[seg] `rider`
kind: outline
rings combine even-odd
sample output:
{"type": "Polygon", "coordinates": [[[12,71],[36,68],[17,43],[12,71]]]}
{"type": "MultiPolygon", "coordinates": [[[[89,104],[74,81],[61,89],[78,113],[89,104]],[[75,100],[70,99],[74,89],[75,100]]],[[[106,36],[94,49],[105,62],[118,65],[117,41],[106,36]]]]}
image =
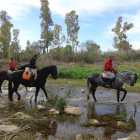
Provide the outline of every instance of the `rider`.
{"type": "Polygon", "coordinates": [[[31,87],[33,84],[33,82],[36,75],[36,67],[37,69],[36,65],[36,61],[38,57],[36,56],[38,55],[34,55],[30,60],[30,69],[32,74],[31,81],[31,87]]]}
{"type": "Polygon", "coordinates": [[[114,77],[115,78],[114,72],[118,71],[116,69],[112,67],[112,62],[114,58],[114,56],[111,56],[107,59],[106,60],[104,66],[104,72],[108,77],[109,81],[108,82],[109,85],[105,85],[108,87],[111,87],[111,81],[114,77]]]}
{"type": "Polygon", "coordinates": [[[9,70],[14,71],[16,71],[15,67],[16,69],[17,67],[14,62],[13,59],[13,57],[11,57],[11,60],[9,62],[9,70]]]}

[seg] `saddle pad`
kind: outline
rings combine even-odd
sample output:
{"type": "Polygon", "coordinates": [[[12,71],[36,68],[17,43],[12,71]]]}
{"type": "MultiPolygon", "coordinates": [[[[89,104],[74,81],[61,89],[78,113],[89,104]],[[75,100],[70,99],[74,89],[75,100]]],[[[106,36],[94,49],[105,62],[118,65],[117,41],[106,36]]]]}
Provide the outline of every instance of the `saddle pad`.
{"type": "MultiPolygon", "coordinates": [[[[27,75],[25,71],[22,76],[22,78],[26,80],[30,80],[28,77],[28,73],[27,75]]],[[[36,80],[37,79],[37,75],[36,78],[33,80],[36,80]]]]}

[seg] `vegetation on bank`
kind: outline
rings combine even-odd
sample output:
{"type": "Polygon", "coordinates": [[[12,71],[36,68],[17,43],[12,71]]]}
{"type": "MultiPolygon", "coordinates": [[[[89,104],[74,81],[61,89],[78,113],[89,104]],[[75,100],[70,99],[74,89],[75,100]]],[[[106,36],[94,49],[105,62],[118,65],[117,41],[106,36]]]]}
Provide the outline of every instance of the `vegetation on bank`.
{"type": "MultiPolygon", "coordinates": [[[[87,79],[88,75],[94,72],[97,73],[95,72],[100,73],[102,73],[103,69],[102,67],[85,68],[82,67],[59,67],[58,69],[59,77],[65,79],[63,78],[67,79],[65,78],[72,79],[87,79]]],[[[126,68],[128,69],[124,68],[117,68],[118,73],[120,71],[127,70],[131,70],[137,73],[140,73],[140,70],[137,68],[126,68]]],[[[138,78],[137,83],[140,83],[140,79],[139,80],[138,78]]]]}

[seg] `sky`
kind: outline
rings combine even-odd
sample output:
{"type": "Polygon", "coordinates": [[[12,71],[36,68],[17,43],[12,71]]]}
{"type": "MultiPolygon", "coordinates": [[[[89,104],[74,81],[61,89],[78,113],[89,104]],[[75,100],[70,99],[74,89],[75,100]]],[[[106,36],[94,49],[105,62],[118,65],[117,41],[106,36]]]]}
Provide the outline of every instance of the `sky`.
{"type": "MultiPolygon", "coordinates": [[[[129,41],[133,49],[140,49],[140,0],[133,0],[129,1],[125,0],[49,0],[49,7],[51,12],[51,16],[54,24],[58,24],[62,26],[62,32],[67,36],[65,20],[65,15],[74,9],[79,17],[79,24],[80,28],[78,36],[78,40],[80,41],[80,44],[88,40],[92,40],[100,46],[102,51],[112,51],[117,50],[112,47],[114,33],[110,30],[114,27],[119,16],[123,16],[123,22],[133,23],[134,27],[127,32],[127,41],[129,41]]],[[[27,40],[31,42],[40,40],[41,30],[40,26],[41,20],[39,17],[40,13],[40,6],[41,8],[40,0],[0,0],[0,11],[3,10],[7,11],[8,15],[12,17],[11,21],[14,25],[13,29],[19,29],[20,31],[19,40],[20,38],[20,44],[22,47],[22,49],[25,49],[27,40]]]]}

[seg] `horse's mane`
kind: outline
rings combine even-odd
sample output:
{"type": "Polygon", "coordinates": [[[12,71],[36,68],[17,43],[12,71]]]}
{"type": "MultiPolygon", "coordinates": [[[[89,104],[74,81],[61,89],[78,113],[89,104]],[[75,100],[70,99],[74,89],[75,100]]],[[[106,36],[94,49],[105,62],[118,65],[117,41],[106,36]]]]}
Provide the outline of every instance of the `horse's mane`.
{"type": "Polygon", "coordinates": [[[136,73],[130,70],[122,70],[124,71],[120,71],[119,73],[124,73],[129,72],[136,73]]]}
{"type": "Polygon", "coordinates": [[[45,67],[40,70],[37,71],[38,73],[42,72],[46,73],[44,72],[48,71],[53,68],[57,68],[56,67],[55,65],[53,65],[45,67]]]}

